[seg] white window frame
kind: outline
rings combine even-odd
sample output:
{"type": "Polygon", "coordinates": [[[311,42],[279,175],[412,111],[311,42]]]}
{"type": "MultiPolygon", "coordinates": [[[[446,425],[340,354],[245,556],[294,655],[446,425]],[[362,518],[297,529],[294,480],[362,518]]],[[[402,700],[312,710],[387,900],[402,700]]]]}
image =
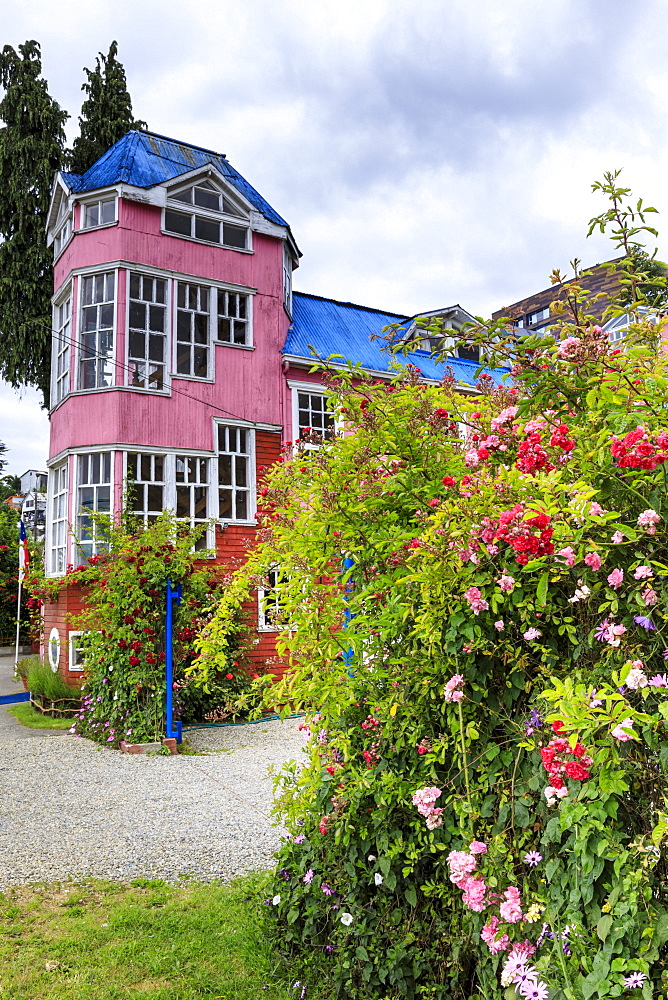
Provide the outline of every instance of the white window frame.
{"type": "Polygon", "coordinates": [[[55,233],[53,241],[54,261],[55,262],[69,243],[73,233],[73,223],[72,212],[69,212],[55,233]]]}
{"type": "Polygon", "coordinates": [[[124,452],[124,476],[129,492],[130,484],[129,472],[130,464],[130,455],[136,455],[138,459],[138,469],[141,476],[134,479],[133,486],[141,487],[144,499],[141,505],[141,510],[136,509],[128,503],[128,513],[141,520],[146,527],[160,515],[167,507],[167,501],[168,483],[167,479],[168,467],[167,455],[162,452],[153,452],[138,449],[124,452]],[[161,486],[163,503],[158,511],[149,509],[146,500],[147,492],[145,488],[151,486],[161,486]],[[152,479],[143,478],[141,466],[143,458],[148,458],[151,463],[152,479]],[[155,479],[155,462],[157,458],[162,458],[162,480],[155,479]]]}
{"type": "Polygon", "coordinates": [[[80,218],[79,231],[90,231],[116,225],[118,221],[118,198],[116,193],[109,193],[93,199],[88,199],[80,202],[80,218]],[[89,210],[97,208],[99,218],[102,213],[102,206],[105,206],[113,202],[113,219],[101,222],[87,224],[87,217],[89,210]]]}
{"type": "Polygon", "coordinates": [[[52,369],[51,392],[51,408],[55,408],[70,392],[72,372],[72,359],[75,353],[75,340],[72,329],[73,311],[72,313],[73,295],[72,288],[69,284],[65,291],[55,301],[53,305],[52,336],[52,369]],[[68,315],[64,322],[60,321],[59,311],[69,304],[68,315]],[[59,377],[59,362],[62,357],[66,358],[66,367],[59,377]],[[63,392],[59,392],[61,385],[65,387],[63,392]]]}
{"type": "MultiPolygon", "coordinates": [[[[125,349],[125,384],[130,388],[155,394],[168,394],[171,382],[172,354],[171,346],[172,338],[172,283],[170,278],[159,274],[146,272],[139,268],[128,268],[125,273],[126,292],[125,349]],[[146,279],[154,281],[160,280],[165,282],[165,300],[164,304],[165,317],[163,375],[161,388],[134,385],[132,380],[133,376],[132,367],[133,359],[130,352],[130,323],[131,295],[130,291],[132,274],[139,276],[142,280],[146,279]]],[[[148,310],[151,305],[163,305],[162,303],[146,303],[148,310]]],[[[145,362],[150,369],[151,361],[148,357],[145,362]]],[[[150,330],[146,330],[146,334],[150,339],[150,330]]],[[[150,355],[150,344],[148,351],[150,355]]]]}
{"type": "Polygon", "coordinates": [[[92,520],[92,538],[85,541],[86,546],[90,545],[90,552],[84,550],[80,536],[80,520],[84,509],[80,504],[80,490],[90,488],[95,490],[95,506],[91,508],[84,508],[94,514],[104,513],[113,518],[114,510],[114,475],[115,451],[108,447],[78,452],[75,457],[75,468],[73,498],[74,546],[72,562],[76,565],[85,565],[88,558],[107,550],[106,542],[98,534],[98,528],[96,522],[92,520]],[[102,480],[96,483],[80,483],[80,471],[82,460],[99,454],[102,463],[102,456],[109,453],[109,482],[102,480]],[[98,498],[97,489],[109,487],[109,511],[100,511],[97,506],[98,498]]]}
{"type": "Polygon", "coordinates": [[[86,633],[82,631],[70,631],[68,635],[68,663],[69,671],[74,673],[79,672],[83,672],[86,668],[83,658],[80,663],[75,663],[75,653],[80,647],[75,640],[86,633]]]}
{"type": "Polygon", "coordinates": [[[280,608],[279,597],[277,590],[280,577],[280,568],[276,565],[269,568],[264,575],[268,578],[269,586],[261,586],[257,588],[258,614],[257,632],[277,632],[281,630],[280,626],[267,617],[268,608],[267,601],[272,606],[270,607],[278,613],[280,608]],[[270,582],[273,575],[274,583],[270,582]]]}
{"type": "Polygon", "coordinates": [[[47,515],[48,542],[47,547],[48,557],[47,576],[58,576],[65,573],[68,565],[69,515],[69,461],[66,457],[65,460],[50,469],[48,480],[47,515]],[[55,534],[59,525],[63,525],[62,534],[62,544],[56,544],[55,534]],[[62,569],[57,568],[58,564],[57,553],[62,550],[62,569]],[[54,519],[54,508],[59,498],[59,517],[54,519]]]}
{"type": "Polygon", "coordinates": [[[197,178],[192,178],[185,184],[181,183],[167,191],[166,205],[162,213],[162,232],[172,237],[191,240],[195,242],[243,253],[252,252],[252,233],[249,210],[242,204],[238,195],[230,193],[228,188],[207,175],[197,178]],[[177,195],[203,187],[206,181],[218,195],[229,202],[240,214],[204,208],[194,203],[194,194],[191,203],[178,200],[177,195]],[[167,215],[168,211],[190,217],[190,234],[176,232],[167,228],[167,215]],[[219,240],[206,240],[196,235],[196,218],[209,222],[216,222],[219,226],[219,240]],[[224,234],[224,225],[229,225],[246,231],[245,246],[241,247],[223,242],[224,234]]]}
{"type": "MultiPolygon", "coordinates": [[[[76,366],[75,383],[78,392],[91,392],[116,387],[116,355],[118,338],[117,333],[117,315],[119,275],[118,268],[98,270],[80,275],[78,281],[77,335],[76,340],[75,362],[76,366]],[[113,316],[111,328],[111,351],[108,357],[108,361],[111,370],[109,386],[97,384],[99,376],[98,368],[96,367],[96,385],[86,387],[82,386],[82,364],[84,359],[83,339],[84,309],[91,307],[84,304],[84,291],[86,281],[102,276],[106,279],[109,275],[113,275],[114,283],[113,299],[105,300],[105,304],[111,303],[113,308],[113,316]]],[[[96,348],[92,360],[96,361],[96,366],[102,361],[101,353],[97,350],[99,333],[103,329],[109,329],[105,327],[96,329],[96,348]]],[[[98,306],[104,303],[92,303],[98,306]]]]}
{"type": "MultiPolygon", "coordinates": [[[[315,396],[320,396],[327,400],[329,394],[320,383],[296,382],[289,380],[288,385],[292,393],[292,437],[294,446],[299,445],[301,434],[299,420],[299,393],[315,396]]],[[[317,450],[321,444],[303,442],[302,446],[308,450],[317,450]]],[[[336,417],[332,414],[334,435],[340,431],[340,424],[336,417]]],[[[322,444],[326,444],[329,439],[323,438],[322,444]]]]}
{"type": "MultiPolygon", "coordinates": [[[[163,461],[163,482],[153,481],[163,487],[163,506],[161,511],[170,511],[177,517],[177,487],[199,485],[195,483],[176,483],[177,459],[181,458],[208,461],[208,481],[206,485],[206,518],[195,518],[191,515],[187,518],[178,518],[183,521],[188,520],[191,527],[216,520],[212,514],[214,482],[215,456],[210,452],[191,451],[182,449],[165,450],[148,447],[129,448],[126,444],[123,454],[124,480],[128,483],[129,454],[135,454],[141,456],[161,457],[163,461]]],[[[212,528],[208,527],[199,544],[202,548],[213,549],[215,542],[215,536],[212,528]]],[[[146,511],[135,512],[128,506],[128,512],[140,518],[146,523],[154,512],[146,511]]],[[[148,480],[141,480],[142,485],[147,485],[148,480]]]]}
{"type": "MultiPolygon", "coordinates": [[[[173,315],[172,328],[173,332],[172,341],[172,378],[192,380],[198,382],[215,381],[215,355],[213,334],[215,330],[214,319],[214,299],[217,304],[217,297],[212,294],[216,287],[195,279],[179,279],[174,280],[173,284],[172,307],[173,315]],[[207,290],[208,304],[207,310],[194,310],[198,315],[208,315],[206,348],[207,352],[207,375],[184,374],[178,371],[178,345],[186,341],[179,341],[178,321],[179,309],[183,309],[187,312],[191,312],[190,307],[179,307],[179,288],[182,284],[187,287],[191,286],[207,290]]],[[[194,368],[194,356],[195,342],[193,338],[191,356],[193,360],[192,368],[194,368]]]]}
{"type": "MultiPolygon", "coordinates": [[[[216,475],[214,480],[216,519],[220,524],[256,524],[255,516],[257,509],[256,467],[256,452],[255,429],[253,424],[240,421],[222,419],[214,419],[214,450],[216,475]],[[228,484],[219,484],[218,463],[220,454],[246,454],[248,463],[247,514],[246,519],[222,518],[218,515],[220,511],[219,503],[220,487],[228,484]],[[227,428],[243,430],[247,433],[247,452],[230,452],[218,450],[220,428],[227,428]]],[[[231,483],[230,488],[236,491],[236,483],[231,483]]]]}

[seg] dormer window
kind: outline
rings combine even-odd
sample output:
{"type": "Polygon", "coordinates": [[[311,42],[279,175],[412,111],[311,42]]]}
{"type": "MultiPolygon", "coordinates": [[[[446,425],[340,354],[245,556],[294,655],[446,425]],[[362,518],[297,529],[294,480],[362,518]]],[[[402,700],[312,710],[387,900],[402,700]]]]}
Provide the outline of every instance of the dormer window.
{"type": "Polygon", "coordinates": [[[248,249],[248,224],[244,213],[222,192],[211,181],[203,180],[186,188],[168,195],[168,199],[175,207],[166,207],[164,226],[166,232],[204,242],[226,246],[238,249],[248,249]],[[182,211],[181,207],[190,206],[191,211],[182,211]],[[220,217],[227,216],[229,220],[220,217]]]}
{"type": "Polygon", "coordinates": [[[58,257],[68,242],[72,234],[72,219],[71,215],[68,215],[55,236],[53,244],[54,252],[54,260],[58,257]]]}
{"type": "Polygon", "coordinates": [[[81,229],[88,229],[111,224],[116,222],[116,197],[101,199],[91,203],[82,205],[81,229]]]}

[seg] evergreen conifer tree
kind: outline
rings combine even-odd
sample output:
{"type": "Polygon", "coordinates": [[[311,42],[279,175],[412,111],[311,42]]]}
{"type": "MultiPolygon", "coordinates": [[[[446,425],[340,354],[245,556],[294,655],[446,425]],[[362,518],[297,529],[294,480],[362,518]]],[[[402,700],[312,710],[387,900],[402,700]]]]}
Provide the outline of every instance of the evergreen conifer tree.
{"type": "Polygon", "coordinates": [[[50,96],[42,73],[40,45],[30,39],[16,49],[6,45],[0,54],[0,84],[5,91],[0,106],[0,119],[5,123],[0,132],[0,375],[15,387],[28,384],[40,387],[47,401],[49,388],[51,336],[52,254],[46,244],[45,224],[54,172],[61,166],[65,141],[64,124],[68,115],[50,96]]]}
{"type": "Polygon", "coordinates": [[[131,96],[128,91],[124,67],[117,59],[117,42],[112,40],[107,57],[99,52],[94,72],[84,67],[88,78],[81,88],[88,95],[82,106],[79,120],[80,134],[74,141],[70,159],[70,170],[75,173],[83,173],[129,130],[147,128],[145,122],[133,119],[131,96]]]}

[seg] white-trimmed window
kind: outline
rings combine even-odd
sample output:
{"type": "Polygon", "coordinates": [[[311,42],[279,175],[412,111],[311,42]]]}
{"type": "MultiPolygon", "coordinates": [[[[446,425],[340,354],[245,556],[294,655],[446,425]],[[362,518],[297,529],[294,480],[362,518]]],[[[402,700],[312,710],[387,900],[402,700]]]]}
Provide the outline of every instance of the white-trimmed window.
{"type": "Polygon", "coordinates": [[[129,278],[129,323],[128,352],[129,384],[135,387],[159,390],[165,389],[165,369],[167,358],[167,280],[131,272],[129,278]]]}
{"type": "Polygon", "coordinates": [[[115,297],[115,272],[108,272],[80,278],[81,290],[79,361],[79,374],[78,385],[79,389],[91,389],[111,386],[113,382],[113,353],[115,297]]]}
{"type": "Polygon", "coordinates": [[[95,521],[94,514],[111,514],[111,452],[98,452],[78,455],[77,460],[76,531],[78,546],[78,555],[79,565],[83,564],[90,557],[100,552],[106,551],[107,537],[103,527],[95,521]]]}
{"type": "Polygon", "coordinates": [[[292,317],[292,259],[285,242],[283,245],[283,301],[284,307],[289,316],[292,317]]]}
{"type": "MultiPolygon", "coordinates": [[[[185,521],[193,528],[208,522],[209,458],[176,455],[175,462],[176,502],[175,507],[176,517],[185,521]]],[[[195,544],[195,549],[200,550],[208,547],[207,533],[204,533],[195,544]]]]}
{"type": "Polygon", "coordinates": [[[82,204],[81,211],[81,229],[88,229],[111,224],[116,222],[116,198],[114,196],[100,199],[93,202],[82,204]]]}
{"type": "Polygon", "coordinates": [[[70,376],[71,313],[71,297],[69,294],[64,300],[54,307],[54,316],[53,320],[54,332],[52,367],[53,372],[52,381],[52,405],[56,405],[69,392],[70,376]]]}
{"type": "Polygon", "coordinates": [[[178,281],[177,286],[176,351],[176,374],[199,378],[209,378],[210,339],[210,295],[212,291],[209,287],[178,281]]]}
{"type": "Polygon", "coordinates": [[[217,294],[217,328],[216,337],[219,342],[237,345],[250,345],[249,308],[249,295],[218,289],[217,294]]]}
{"type": "Polygon", "coordinates": [[[66,462],[54,468],[49,472],[50,498],[50,535],[49,572],[53,575],[60,575],[66,570],[68,524],[68,467],[66,462]]]}
{"type": "Polygon", "coordinates": [[[135,453],[127,453],[127,474],[130,511],[143,521],[145,526],[156,519],[166,507],[165,486],[165,456],[161,454],[135,453]]]}
{"type": "Polygon", "coordinates": [[[278,566],[274,566],[266,572],[264,585],[258,588],[258,631],[276,631],[280,628],[278,620],[281,611],[279,585],[280,581],[280,570],[278,566]]]}
{"type": "Polygon", "coordinates": [[[335,433],[335,419],[328,406],[328,398],[325,394],[299,390],[295,390],[296,400],[297,420],[295,425],[297,432],[295,436],[296,440],[305,441],[313,446],[332,439],[335,433]]]}
{"type": "Polygon", "coordinates": [[[54,261],[58,257],[68,242],[72,234],[72,216],[70,212],[66,217],[64,222],[55,234],[53,243],[54,257],[54,261]]]}
{"type": "Polygon", "coordinates": [[[245,212],[226,194],[210,181],[205,179],[178,191],[169,193],[167,200],[173,204],[166,208],[164,216],[164,228],[166,232],[179,236],[183,236],[201,241],[244,250],[249,248],[249,226],[245,212]]]}
{"type": "Polygon", "coordinates": [[[81,637],[85,634],[81,631],[73,631],[68,634],[69,658],[69,668],[70,672],[78,672],[85,670],[84,650],[81,641],[81,637]]]}
{"type": "Polygon", "coordinates": [[[218,519],[226,521],[249,521],[254,511],[252,488],[253,431],[249,428],[218,424],[217,429],[218,473],[218,519]]]}

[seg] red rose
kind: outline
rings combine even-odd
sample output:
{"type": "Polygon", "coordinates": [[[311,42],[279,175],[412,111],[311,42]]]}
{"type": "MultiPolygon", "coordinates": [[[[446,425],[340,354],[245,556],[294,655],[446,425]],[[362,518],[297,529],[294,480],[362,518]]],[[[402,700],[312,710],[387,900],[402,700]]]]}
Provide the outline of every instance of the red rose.
{"type": "Polygon", "coordinates": [[[565,772],[566,776],[574,780],[579,781],[589,780],[589,771],[581,765],[579,761],[569,761],[565,767],[565,772]]]}
{"type": "Polygon", "coordinates": [[[565,731],[565,726],[564,721],[558,720],[552,723],[552,728],[555,733],[560,733],[565,731]]]}
{"type": "Polygon", "coordinates": [[[562,788],[564,784],[563,780],[559,777],[555,776],[551,776],[551,786],[558,790],[562,788]]]}
{"type": "Polygon", "coordinates": [[[139,665],[140,661],[139,657],[134,656],[130,656],[129,661],[130,665],[134,666],[139,665]]]}
{"type": "Polygon", "coordinates": [[[227,678],[225,679],[231,680],[235,677],[234,676],[233,674],[228,672],[225,676],[227,678]]]}

